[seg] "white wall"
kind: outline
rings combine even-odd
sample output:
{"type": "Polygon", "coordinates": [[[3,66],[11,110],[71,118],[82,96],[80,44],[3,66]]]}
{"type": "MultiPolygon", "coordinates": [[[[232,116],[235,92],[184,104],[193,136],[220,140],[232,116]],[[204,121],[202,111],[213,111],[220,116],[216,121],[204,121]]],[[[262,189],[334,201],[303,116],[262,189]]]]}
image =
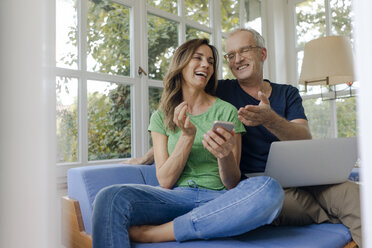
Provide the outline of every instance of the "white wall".
{"type": "Polygon", "coordinates": [[[372,147],[372,112],[371,114],[372,103],[371,99],[372,93],[371,72],[372,64],[371,60],[372,56],[372,31],[371,33],[372,18],[371,14],[372,10],[372,1],[365,1],[355,0],[354,2],[356,23],[355,27],[356,57],[357,78],[360,83],[360,88],[359,92],[358,105],[359,135],[359,142],[361,153],[361,176],[362,220],[364,247],[372,247],[372,174],[372,155],[371,151],[372,147]]]}
{"type": "Polygon", "coordinates": [[[53,50],[54,37],[53,30],[54,16],[47,16],[53,13],[54,1],[48,0],[0,0],[0,116],[1,120],[0,129],[0,231],[0,248],[19,248],[24,247],[47,248],[56,247],[56,228],[55,224],[56,212],[55,155],[55,80],[51,69],[54,65],[54,55],[53,50]]]}

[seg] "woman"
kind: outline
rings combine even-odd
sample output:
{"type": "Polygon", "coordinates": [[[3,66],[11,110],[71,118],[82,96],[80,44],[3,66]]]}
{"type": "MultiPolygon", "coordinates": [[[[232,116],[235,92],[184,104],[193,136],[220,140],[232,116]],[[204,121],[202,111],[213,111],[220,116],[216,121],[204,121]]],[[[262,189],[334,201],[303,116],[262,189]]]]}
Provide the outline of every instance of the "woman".
{"type": "Polygon", "coordinates": [[[217,50],[204,39],[189,40],[179,47],[175,53],[164,81],[164,88],[159,110],[152,115],[149,127],[152,135],[157,176],[160,186],[155,187],[146,185],[114,185],[100,191],[96,197],[93,213],[93,247],[130,247],[130,240],[138,242],[158,242],[175,240],[180,241],[195,239],[205,239],[237,235],[271,222],[280,212],[283,199],[283,191],[276,181],[267,177],[256,177],[239,182],[241,177],[239,167],[241,144],[241,133],[245,131],[237,116],[236,108],[214,96],[217,80],[217,50]],[[221,128],[211,131],[214,120],[229,121],[235,123],[235,129],[229,132],[221,128]],[[208,132],[209,136],[203,136],[208,132]]]}

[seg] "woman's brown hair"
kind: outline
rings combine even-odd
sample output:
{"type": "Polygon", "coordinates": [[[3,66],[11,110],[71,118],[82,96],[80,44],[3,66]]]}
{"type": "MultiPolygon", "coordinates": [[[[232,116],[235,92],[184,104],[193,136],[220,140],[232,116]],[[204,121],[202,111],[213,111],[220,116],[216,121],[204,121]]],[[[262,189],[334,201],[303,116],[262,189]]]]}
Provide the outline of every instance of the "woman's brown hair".
{"type": "Polygon", "coordinates": [[[205,87],[205,92],[211,95],[215,95],[217,84],[217,67],[218,54],[217,50],[214,46],[210,45],[208,39],[194,39],[188,41],[184,43],[178,48],[174,54],[170,63],[168,71],[164,79],[164,88],[160,102],[159,108],[164,114],[164,124],[166,128],[171,131],[175,131],[177,128],[176,124],[173,121],[174,111],[176,107],[183,101],[182,96],[182,71],[184,67],[188,64],[197,49],[202,45],[206,45],[210,47],[212,51],[214,60],[213,67],[214,71],[210,79],[205,87]]]}

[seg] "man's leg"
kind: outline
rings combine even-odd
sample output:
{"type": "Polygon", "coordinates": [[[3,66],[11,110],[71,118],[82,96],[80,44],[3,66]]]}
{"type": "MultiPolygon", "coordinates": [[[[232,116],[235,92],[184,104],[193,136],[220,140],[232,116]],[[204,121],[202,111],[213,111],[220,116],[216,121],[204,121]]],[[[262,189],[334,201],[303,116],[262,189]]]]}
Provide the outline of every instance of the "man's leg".
{"type": "Polygon", "coordinates": [[[328,215],[310,192],[308,192],[301,188],[285,188],[284,191],[285,195],[282,209],[280,214],[276,220],[272,223],[275,225],[306,225],[314,223],[320,223],[330,221],[330,219],[328,215]]]}
{"type": "Polygon", "coordinates": [[[325,209],[328,213],[331,216],[338,219],[341,223],[348,227],[352,236],[353,240],[357,243],[359,247],[362,247],[361,228],[361,221],[360,200],[359,185],[353,182],[347,181],[348,182],[333,185],[317,186],[308,187],[304,188],[304,189],[312,194],[319,203],[323,209],[325,209]]]}
{"type": "Polygon", "coordinates": [[[226,192],[215,199],[210,201],[186,214],[176,218],[174,221],[174,233],[177,241],[182,241],[194,239],[206,239],[238,235],[249,231],[263,225],[271,223],[277,216],[281,209],[284,195],[281,186],[272,178],[262,176],[250,178],[240,182],[238,186],[226,192]]]}

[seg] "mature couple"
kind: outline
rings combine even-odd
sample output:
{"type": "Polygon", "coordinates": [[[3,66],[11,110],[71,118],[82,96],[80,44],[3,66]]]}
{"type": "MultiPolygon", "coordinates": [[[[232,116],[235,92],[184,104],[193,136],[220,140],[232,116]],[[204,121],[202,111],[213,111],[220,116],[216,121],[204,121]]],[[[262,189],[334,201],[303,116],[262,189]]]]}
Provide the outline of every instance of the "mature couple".
{"type": "Polygon", "coordinates": [[[335,185],[282,189],[274,179],[262,176],[249,178],[244,177],[246,173],[264,171],[271,142],[279,140],[312,139],[302,105],[302,101],[297,89],[288,85],[279,85],[263,79],[263,66],[267,53],[262,36],[254,30],[239,29],[230,33],[226,42],[226,53],[225,57],[236,80],[220,80],[217,84],[217,51],[207,40],[199,39],[188,41],[179,47],[173,57],[164,80],[164,88],[159,109],[151,117],[149,128],[153,141],[153,149],[142,159],[129,161],[135,163],[151,163],[155,160],[157,177],[160,185],[156,187],[145,185],[116,185],[105,188],[98,193],[94,204],[93,219],[93,247],[130,247],[130,240],[140,242],[184,241],[194,239],[204,239],[239,235],[266,224],[285,225],[300,225],[325,222],[342,223],[349,228],[355,242],[361,246],[361,232],[359,190],[358,186],[350,182],[335,185]],[[212,129],[214,120],[234,122],[234,130],[230,132],[222,128],[212,129]]]}

